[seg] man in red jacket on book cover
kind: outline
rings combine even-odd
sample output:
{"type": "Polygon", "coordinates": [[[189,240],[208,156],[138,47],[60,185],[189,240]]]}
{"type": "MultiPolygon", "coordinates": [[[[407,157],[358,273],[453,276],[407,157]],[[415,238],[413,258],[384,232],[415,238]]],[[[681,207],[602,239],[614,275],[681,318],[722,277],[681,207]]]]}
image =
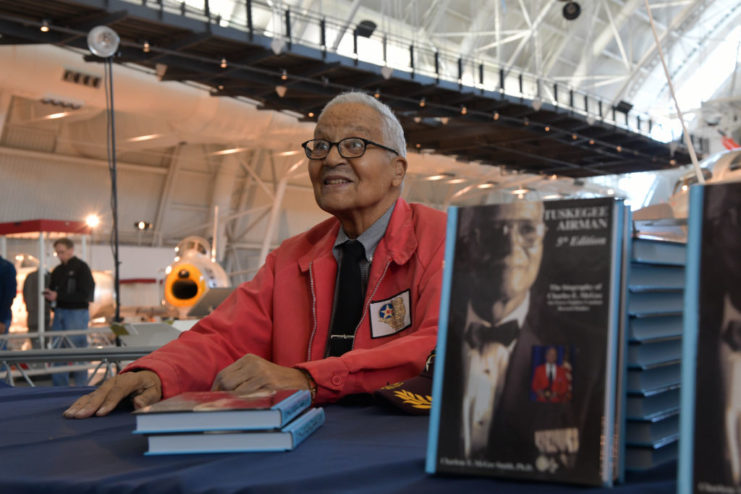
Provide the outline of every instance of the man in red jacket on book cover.
{"type": "Polygon", "coordinates": [[[363,394],[419,374],[436,342],[445,237],[445,213],[407,202],[399,197],[407,168],[405,135],[398,120],[387,106],[364,93],[344,93],[328,102],[318,119],[313,138],[303,144],[317,204],[333,217],[284,242],[272,252],[253,279],[240,285],[216,310],[178,338],[125,368],[124,372],[102,384],[96,391],[82,397],[63,413],[66,418],[82,418],[109,413],[122,400],[130,396],[136,409],[186,391],[227,390],[243,393],[282,389],[311,389],[315,403],[330,403],[348,395],[363,394]]]}
{"type": "Polygon", "coordinates": [[[558,352],[556,347],[551,346],[546,349],[545,356],[545,362],[537,366],[534,371],[532,383],[532,391],[536,394],[536,401],[557,403],[566,401],[570,398],[571,386],[571,373],[567,366],[558,364],[558,352]]]}

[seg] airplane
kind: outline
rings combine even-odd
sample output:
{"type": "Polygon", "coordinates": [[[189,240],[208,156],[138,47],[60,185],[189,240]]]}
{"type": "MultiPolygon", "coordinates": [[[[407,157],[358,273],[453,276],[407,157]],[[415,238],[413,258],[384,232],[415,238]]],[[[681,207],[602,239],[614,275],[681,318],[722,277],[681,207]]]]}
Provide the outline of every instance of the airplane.
{"type": "MultiPolygon", "coordinates": [[[[713,155],[700,162],[702,173],[706,183],[713,183],[735,181],[741,180],[741,149],[737,148],[713,155]]],[[[690,186],[698,182],[696,172],[692,170],[685,174],[676,182],[671,196],[668,201],[675,218],[686,218],[688,215],[688,196],[690,186]]]]}
{"type": "Polygon", "coordinates": [[[224,270],[213,258],[210,254],[210,244],[206,239],[196,236],[189,236],[181,240],[175,249],[176,255],[174,261],[165,269],[164,293],[165,305],[175,309],[180,318],[186,318],[188,313],[207,292],[214,288],[230,288],[231,284],[228,276],[224,270]]]}

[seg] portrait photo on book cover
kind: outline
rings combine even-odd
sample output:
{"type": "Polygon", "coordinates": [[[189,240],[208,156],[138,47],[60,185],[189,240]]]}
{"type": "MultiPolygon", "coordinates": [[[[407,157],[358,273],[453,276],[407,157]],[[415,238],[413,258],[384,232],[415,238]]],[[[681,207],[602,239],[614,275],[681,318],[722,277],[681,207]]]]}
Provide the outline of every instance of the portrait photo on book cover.
{"type": "Polygon", "coordinates": [[[695,484],[741,487],[741,235],[741,182],[707,185],[704,194],[699,297],[700,304],[696,376],[696,398],[695,419],[695,451],[694,474],[695,484]]]}
{"type": "Polygon", "coordinates": [[[459,208],[449,308],[440,421],[442,426],[438,436],[438,463],[444,471],[544,478],[590,478],[599,472],[601,423],[603,410],[607,313],[608,309],[612,215],[604,200],[568,200],[549,202],[524,202],[459,208]]]}

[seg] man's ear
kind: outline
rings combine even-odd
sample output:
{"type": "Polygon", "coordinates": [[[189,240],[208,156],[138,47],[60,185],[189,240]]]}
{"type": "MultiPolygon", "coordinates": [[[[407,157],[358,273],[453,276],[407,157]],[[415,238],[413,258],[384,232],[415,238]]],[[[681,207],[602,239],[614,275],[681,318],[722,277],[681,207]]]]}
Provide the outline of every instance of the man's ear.
{"type": "Polygon", "coordinates": [[[395,187],[399,187],[402,184],[406,174],[407,166],[407,162],[405,158],[400,156],[398,156],[393,159],[392,163],[393,171],[393,178],[392,183],[395,187]]]}

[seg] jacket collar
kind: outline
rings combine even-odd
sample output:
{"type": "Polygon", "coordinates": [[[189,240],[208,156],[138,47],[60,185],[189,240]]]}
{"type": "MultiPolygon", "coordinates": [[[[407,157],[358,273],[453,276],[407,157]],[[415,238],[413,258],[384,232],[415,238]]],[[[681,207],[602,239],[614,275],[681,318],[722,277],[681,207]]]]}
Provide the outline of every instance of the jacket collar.
{"type": "MultiPolygon", "coordinates": [[[[417,240],[415,235],[411,208],[407,202],[400,198],[398,199],[385,234],[379,243],[374,256],[382,255],[391,259],[394,263],[401,265],[407,262],[417,249],[417,240]]],[[[332,255],[332,248],[340,227],[339,219],[331,218],[317,226],[327,228],[327,233],[303,255],[299,259],[300,270],[307,272],[312,262],[324,257],[334,259],[332,255]]]]}

